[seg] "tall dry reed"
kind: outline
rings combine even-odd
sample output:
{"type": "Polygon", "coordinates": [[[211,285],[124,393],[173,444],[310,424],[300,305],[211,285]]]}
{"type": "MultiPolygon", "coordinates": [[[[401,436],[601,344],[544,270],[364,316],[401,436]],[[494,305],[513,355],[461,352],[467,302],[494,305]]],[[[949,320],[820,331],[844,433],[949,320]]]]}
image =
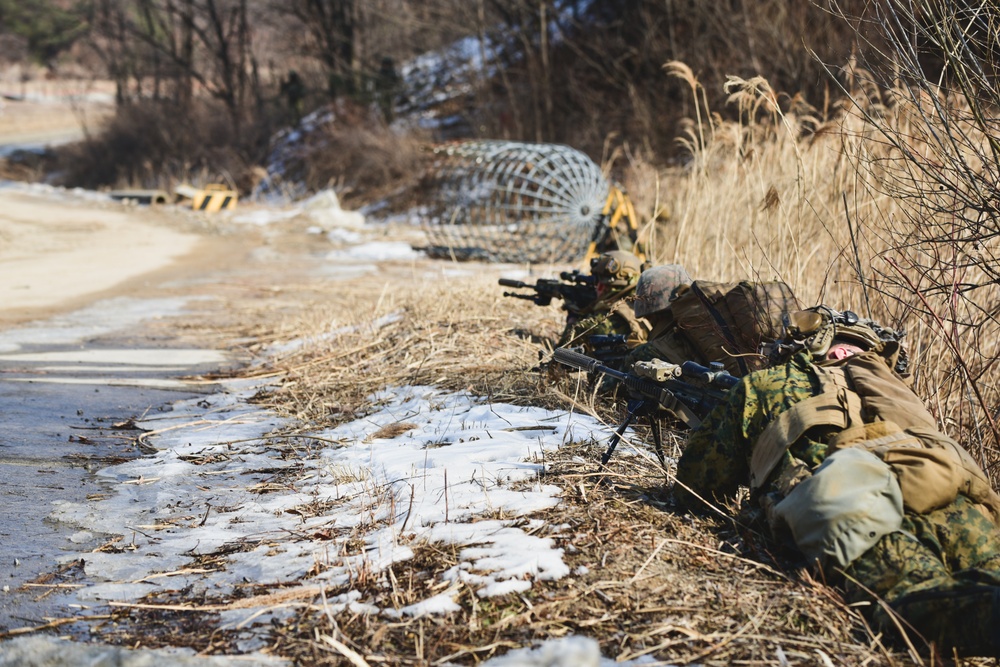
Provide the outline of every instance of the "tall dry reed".
{"type": "MultiPolygon", "coordinates": [[[[707,98],[691,70],[681,63],[667,63],[667,73],[686,82],[697,108],[680,140],[689,155],[686,164],[661,172],[657,188],[658,211],[651,241],[656,261],[683,263],[695,278],[713,280],[785,280],[804,304],[825,304],[839,310],[851,310],[905,331],[914,389],[925,399],[946,431],[966,444],[988,468],[1000,462],[995,412],[1000,401],[996,380],[1000,326],[996,316],[1000,302],[1000,289],[990,271],[998,242],[991,235],[957,225],[954,209],[961,197],[943,187],[949,176],[912,169],[912,157],[947,166],[931,140],[934,130],[918,112],[919,100],[897,94],[884,101],[866,91],[867,108],[845,101],[825,117],[801,99],[777,94],[763,78],[728,80],[729,103],[738,105],[740,121],[724,121],[704,102],[707,98]],[[878,124],[890,124],[894,130],[891,142],[878,124]]],[[[977,170],[977,154],[970,149],[962,158],[969,169],[977,170]]],[[[942,94],[942,99],[958,108],[958,103],[942,94]]],[[[964,127],[965,134],[973,135],[976,128],[964,127]]]]}

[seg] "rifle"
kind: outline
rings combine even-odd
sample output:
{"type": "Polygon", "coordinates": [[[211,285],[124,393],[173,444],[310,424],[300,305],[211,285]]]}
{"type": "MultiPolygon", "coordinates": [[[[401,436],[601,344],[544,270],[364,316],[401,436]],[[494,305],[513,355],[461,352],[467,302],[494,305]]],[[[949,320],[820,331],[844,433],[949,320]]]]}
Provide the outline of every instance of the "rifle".
{"type": "Polygon", "coordinates": [[[618,364],[624,360],[629,351],[627,344],[627,336],[620,334],[592,334],[587,337],[587,347],[595,359],[606,364],[618,364]]]}
{"type": "Polygon", "coordinates": [[[521,281],[503,278],[498,279],[499,285],[517,289],[531,289],[534,293],[503,292],[503,296],[529,300],[539,306],[548,306],[554,298],[564,300],[563,309],[575,314],[583,314],[597,299],[596,282],[593,276],[581,274],[578,270],[560,273],[560,279],[538,279],[535,284],[526,283],[521,281]]]}
{"type": "Polygon", "coordinates": [[[635,362],[632,373],[620,371],[602,364],[599,360],[564,348],[554,350],[553,358],[562,364],[591,373],[601,373],[618,381],[628,389],[631,395],[626,416],[613,435],[601,460],[602,465],[606,465],[625,431],[637,416],[648,416],[656,453],[663,465],[665,463],[659,427],[653,416],[657,408],[665,409],[691,428],[696,428],[714,407],[725,400],[728,390],[738,383],[739,379],[726,371],[721,363],[714,362],[708,367],[692,361],[674,364],[659,360],[635,362]]]}

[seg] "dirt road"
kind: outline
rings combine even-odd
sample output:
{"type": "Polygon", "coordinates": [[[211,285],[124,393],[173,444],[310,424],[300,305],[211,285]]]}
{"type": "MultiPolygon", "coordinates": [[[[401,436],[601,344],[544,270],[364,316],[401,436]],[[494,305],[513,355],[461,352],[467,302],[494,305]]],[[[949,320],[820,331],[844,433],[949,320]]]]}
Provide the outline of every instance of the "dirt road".
{"type": "Polygon", "coordinates": [[[143,282],[143,276],[160,270],[197,252],[207,237],[172,228],[159,216],[150,216],[144,211],[95,204],[71,195],[7,188],[0,191],[0,310],[0,323],[13,323],[61,309],[77,307],[89,299],[136,287],[143,282]]]}
{"type": "Polygon", "coordinates": [[[15,147],[34,147],[67,142],[83,138],[86,133],[95,131],[112,110],[113,86],[108,82],[66,81],[49,81],[40,80],[23,83],[0,82],[0,157],[15,147]]]}
{"type": "MultiPolygon", "coordinates": [[[[177,214],[121,206],[93,194],[64,192],[44,187],[0,183],[0,325],[15,324],[86,305],[96,299],[140,291],[157,279],[201,265],[210,255],[231,256],[217,251],[219,237],[197,232],[197,223],[177,214]]],[[[108,84],[67,81],[35,81],[22,84],[0,86],[5,101],[0,102],[0,149],[57,143],[81,137],[87,129],[92,130],[111,110],[108,84]]]]}

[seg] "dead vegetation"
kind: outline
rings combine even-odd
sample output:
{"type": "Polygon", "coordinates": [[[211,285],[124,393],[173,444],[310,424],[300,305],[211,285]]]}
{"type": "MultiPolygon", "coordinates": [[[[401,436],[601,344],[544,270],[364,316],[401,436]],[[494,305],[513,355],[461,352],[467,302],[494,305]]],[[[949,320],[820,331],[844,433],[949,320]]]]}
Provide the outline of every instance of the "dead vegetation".
{"type": "MultiPolygon", "coordinates": [[[[834,588],[814,579],[787,553],[735,519],[736,507],[706,518],[676,513],[670,501],[671,476],[648,455],[619,453],[610,470],[598,474],[594,444],[573,443],[546,461],[545,481],[562,489],[560,506],[534,515],[536,533],[560,546],[573,575],[556,581],[538,581],[524,594],[482,599],[468,586],[444,582],[439,575],[459,562],[456,549],[432,543],[410,543],[415,556],[381,571],[359,570],[348,584],[310,589],[292,621],[274,626],[272,652],[304,664],[472,664],[538,640],[578,633],[598,640],[603,654],[623,660],[647,655],[656,664],[853,665],[982,664],[978,661],[926,656],[872,633],[857,610],[846,606],[834,588]],[[460,610],[445,615],[390,619],[335,602],[353,591],[382,608],[397,611],[452,587],[460,610]]],[[[667,71],[685,87],[692,112],[682,139],[689,159],[683,166],[659,171],[634,154],[621,154],[635,199],[645,203],[657,261],[683,263],[697,279],[785,279],[803,302],[852,309],[908,331],[907,343],[914,363],[913,385],[949,432],[964,442],[994,475],[999,460],[994,415],[1000,390],[990,379],[996,371],[1000,292],[992,273],[993,238],[948,237],[954,210],[939,199],[936,210],[914,194],[934,184],[908,169],[907,155],[926,155],[932,135],[912,125],[920,109],[903,95],[865,96],[862,104],[817,109],[800,97],[780,95],[762,78],[731,78],[726,88],[739,119],[726,121],[715,112],[692,69],[675,61],[667,71]],[[893,122],[905,144],[890,142],[876,122],[893,122]]],[[[253,320],[232,325],[257,341],[251,351],[262,361],[244,374],[274,380],[277,390],[259,394],[259,402],[301,423],[294,436],[363,416],[373,407],[371,395],[390,385],[428,384],[497,401],[578,409],[614,422],[620,410],[569,375],[538,373],[539,353],[560,329],[561,313],[502,298],[490,268],[439,264],[429,272],[399,265],[381,274],[303,290],[300,303],[255,311],[253,320]]],[[[147,609],[138,606],[115,610],[122,643],[189,645],[209,653],[236,647],[235,634],[205,635],[214,614],[240,600],[193,599],[180,590],[147,609]]],[[[294,509],[302,517],[328,516],[337,506],[313,502],[294,509]]],[[[278,601],[280,591],[247,585],[246,599],[278,601]]],[[[357,535],[347,535],[343,549],[354,554],[363,546],[357,535]]],[[[302,539],[328,541],[332,535],[318,530],[302,539]]],[[[683,434],[672,435],[674,457],[683,446],[683,434]]],[[[222,552],[202,566],[224,565],[222,552]]]]}
{"type": "Polygon", "coordinates": [[[544,481],[562,488],[562,504],[530,518],[542,520],[532,532],[555,542],[574,574],[555,582],[536,582],[528,593],[481,599],[470,586],[442,581],[439,575],[460,561],[456,548],[424,543],[412,545],[416,556],[366,580],[325,592],[328,599],[359,589],[365,598],[387,609],[400,609],[454,587],[461,611],[441,616],[393,621],[353,611],[304,610],[295,624],[277,631],[275,652],[293,657],[301,664],[349,664],[323,639],[329,636],[367,660],[405,665],[473,664],[535,641],[579,633],[599,640],[603,653],[623,661],[649,655],[658,664],[836,664],[841,665],[890,664],[891,655],[876,638],[866,636],[862,620],[831,590],[803,575],[783,573],[788,561],[776,561],[758,541],[727,520],[697,518],[673,513],[660,469],[622,458],[605,473],[595,471],[593,448],[577,445],[562,450],[549,462],[544,481]]]}
{"type": "MultiPolygon", "coordinates": [[[[472,664],[536,640],[578,633],[598,639],[604,654],[624,659],[646,654],[661,664],[864,665],[941,664],[941,657],[924,657],[871,632],[855,609],[846,608],[835,589],[811,578],[793,558],[753,531],[726,518],[697,518],[675,513],[670,503],[670,481],[650,456],[617,456],[607,484],[597,484],[594,446],[577,443],[549,461],[545,481],[562,487],[562,504],[533,518],[544,520],[538,534],[556,541],[576,575],[556,582],[535,582],[529,593],[483,600],[470,589],[454,590],[461,612],[410,620],[391,620],[324,604],[304,608],[295,622],[276,630],[274,651],[308,664],[376,664],[472,664]]],[[[880,274],[916,236],[906,227],[879,227],[901,219],[907,201],[877,195],[878,174],[862,158],[878,148],[865,143],[867,121],[848,109],[834,122],[821,123],[804,102],[793,111],[782,108],[765,80],[732,80],[731,93],[743,110],[740,122],[723,122],[705,109],[686,135],[692,162],[651,180],[643,163],[636,163],[638,180],[656,188],[639,194],[653,203],[658,260],[683,262],[696,277],[725,280],[744,277],[787,280],[803,301],[853,309],[908,330],[916,391],[929,399],[942,422],[988,464],[995,461],[994,447],[970,415],[969,393],[960,388],[962,350],[937,334],[928,304],[952,292],[901,288],[880,274]]],[[[500,298],[491,272],[482,267],[466,272],[416,275],[398,269],[376,281],[350,281],[299,320],[286,322],[274,340],[297,337],[306,344],[275,355],[261,371],[282,378],[278,391],[260,397],[269,405],[314,427],[363,416],[372,393],[389,385],[430,384],[504,401],[576,408],[615,421],[619,409],[570,376],[538,374],[539,351],[559,330],[561,313],[500,298]]],[[[367,572],[347,586],[323,591],[328,600],[355,590],[382,607],[397,610],[442,591],[439,574],[456,563],[456,553],[438,544],[411,544],[416,557],[382,572],[367,572]]],[[[675,66],[696,95],[700,85],[690,72],[675,66]]],[[[994,288],[983,282],[976,295],[990,299],[994,288]]],[[[682,446],[682,436],[674,434],[674,457],[682,446]]],[[[955,331],[967,325],[953,317],[955,331]]],[[[992,385],[980,389],[994,397],[992,385]]]]}
{"type": "MultiPolygon", "coordinates": [[[[573,575],[557,581],[537,581],[523,594],[481,599],[469,585],[449,583],[439,576],[458,562],[458,547],[424,542],[410,543],[415,556],[381,571],[360,569],[346,585],[317,587],[319,597],[299,600],[295,618],[274,627],[271,652],[305,664],[473,664],[539,640],[575,634],[598,639],[603,655],[626,659],[647,655],[655,664],[866,665],[907,664],[907,652],[870,633],[860,615],[843,603],[835,589],[811,578],[790,553],[782,551],[754,531],[721,515],[698,517],[674,512],[670,492],[671,478],[648,452],[618,453],[607,471],[597,471],[601,443],[574,443],[547,459],[543,482],[562,488],[560,506],[517,521],[540,520],[531,533],[555,542],[573,575]],[[418,618],[389,618],[343,604],[353,594],[382,609],[397,610],[450,590],[461,611],[418,618]]],[[[310,298],[313,305],[298,319],[276,318],[260,332],[269,363],[249,373],[281,379],[276,391],[258,396],[261,402],[300,421],[303,431],[358,418],[371,409],[370,395],[391,385],[432,384],[501,401],[560,406],[571,404],[614,422],[620,407],[598,398],[573,375],[543,375],[534,370],[545,339],[558,333],[561,313],[500,297],[493,272],[481,266],[470,272],[451,264],[462,276],[443,281],[440,267],[415,273],[413,267],[394,267],[380,277],[346,281],[310,298]],[[293,335],[305,344],[286,347],[293,335]]],[[[213,614],[239,600],[189,599],[180,591],[175,598],[149,601],[152,609],[117,610],[123,643],[161,626],[171,614],[184,616],[192,635],[171,631],[162,641],[190,645],[210,653],[233,648],[236,634],[217,631],[208,642],[188,617],[213,614]]],[[[342,554],[365,548],[362,539],[316,531],[302,539],[343,541],[342,554]]],[[[294,508],[302,517],[335,515],[337,505],[320,503],[294,508]]],[[[668,436],[667,455],[676,458],[683,445],[683,433],[668,436]]],[[[247,596],[278,594],[271,588],[247,589],[247,596]]],[[[404,432],[409,426],[400,422],[389,427],[404,432]]]]}

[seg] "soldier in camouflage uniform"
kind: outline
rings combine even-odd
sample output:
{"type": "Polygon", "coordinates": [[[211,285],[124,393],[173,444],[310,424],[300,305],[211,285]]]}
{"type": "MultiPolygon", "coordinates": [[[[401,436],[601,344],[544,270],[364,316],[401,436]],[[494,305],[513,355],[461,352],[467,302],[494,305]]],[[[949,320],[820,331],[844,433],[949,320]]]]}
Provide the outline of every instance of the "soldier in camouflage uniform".
{"type": "Polygon", "coordinates": [[[629,369],[637,361],[663,360],[677,364],[689,360],[704,363],[702,358],[677,330],[670,306],[680,287],[693,281],[683,265],[669,264],[650,268],[643,272],[636,287],[633,303],[634,315],[648,321],[651,328],[646,342],[633,348],[625,358],[622,368],[629,369]]]}
{"type": "MultiPolygon", "coordinates": [[[[694,509],[708,502],[731,500],[741,485],[751,485],[750,504],[766,517],[775,536],[789,538],[803,553],[814,555],[829,581],[840,582],[850,603],[864,602],[877,629],[891,634],[901,627],[946,651],[955,650],[964,655],[1000,656],[1000,536],[995,518],[999,500],[969,456],[952,450],[958,445],[941,433],[908,387],[887,371],[899,350],[863,331],[858,336],[842,327],[833,337],[823,334],[819,345],[802,348],[785,363],[746,375],[727,398],[690,437],[677,468],[675,496],[680,503],[694,509]],[[906,425],[897,432],[872,414],[879,397],[862,397],[861,428],[866,434],[879,433],[911,441],[903,452],[927,454],[929,448],[961,462],[957,467],[966,477],[942,501],[922,507],[921,495],[935,496],[934,483],[907,487],[898,467],[889,467],[884,488],[847,525],[848,532],[859,525],[862,544],[838,559],[816,551],[816,543],[795,516],[816,516],[818,505],[810,505],[806,482],[835,479],[834,485],[851,485],[850,475],[839,479],[822,470],[848,450],[860,458],[859,449],[886,457],[873,438],[859,443],[848,438],[842,449],[836,442],[851,429],[828,423],[786,431],[786,440],[771,448],[781,416],[824,394],[824,368],[843,368],[845,378],[864,365],[892,379],[884,383],[892,397],[882,406],[891,412],[906,425]],[[899,517],[881,527],[869,514],[882,516],[880,506],[899,517]],[[872,602],[872,594],[887,604],[872,602]]],[[[836,399],[848,404],[863,389],[855,378],[835,391],[836,399]]],[[[855,539],[842,533],[834,533],[835,541],[855,539]]],[[[835,404],[827,401],[818,412],[835,404]]]]}
{"type": "Polygon", "coordinates": [[[629,346],[635,346],[646,340],[649,325],[636,317],[628,300],[635,291],[642,269],[641,261],[633,254],[622,251],[611,251],[594,258],[591,263],[591,274],[595,280],[597,299],[587,310],[584,318],[577,320],[567,320],[567,326],[555,347],[571,347],[582,346],[587,354],[591,352],[588,345],[588,337],[592,335],[625,335],[629,346]]]}

